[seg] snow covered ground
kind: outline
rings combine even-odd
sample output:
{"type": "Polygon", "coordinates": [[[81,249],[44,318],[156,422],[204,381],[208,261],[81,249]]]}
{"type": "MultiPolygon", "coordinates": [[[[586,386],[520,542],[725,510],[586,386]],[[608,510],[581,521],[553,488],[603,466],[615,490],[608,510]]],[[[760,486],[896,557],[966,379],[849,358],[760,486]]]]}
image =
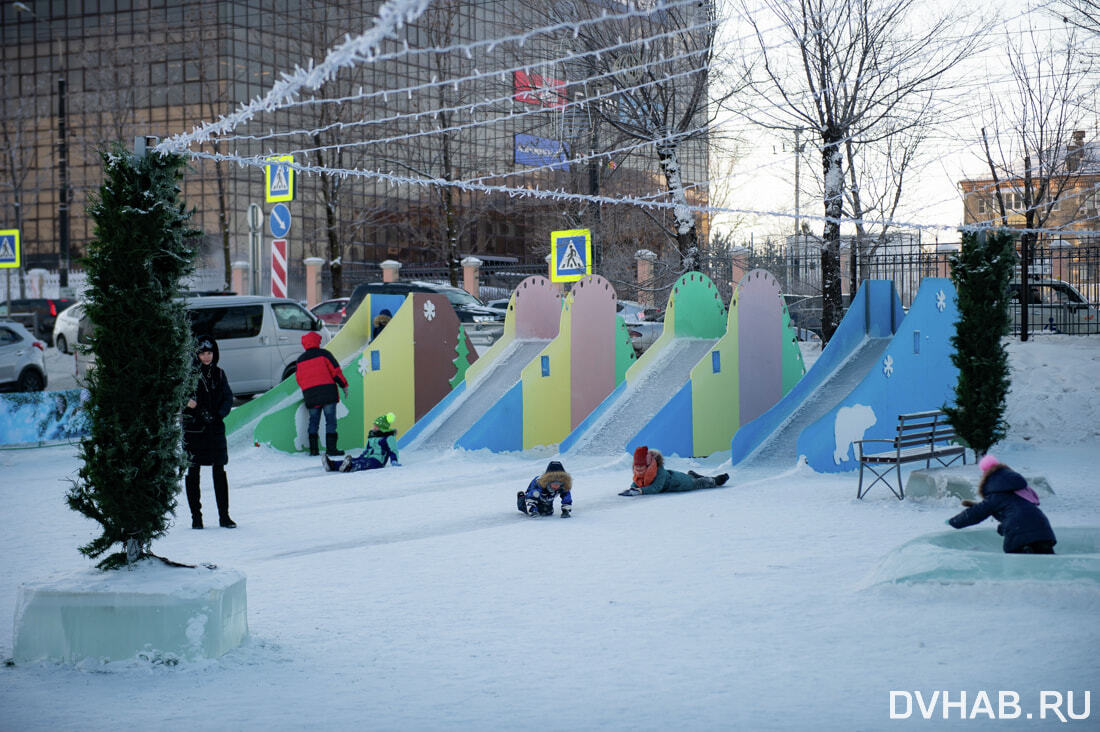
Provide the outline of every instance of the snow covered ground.
{"type": "MultiPolygon", "coordinates": [[[[945,499],[897,501],[879,487],[857,502],[855,474],[821,475],[798,466],[733,470],[729,488],[635,499],[615,495],[629,483],[630,457],[566,456],[565,467],[574,475],[575,518],[526,519],[514,509],[515,496],[554,454],[502,455],[445,451],[403,454],[403,467],[369,473],[323,474],[317,460],[246,446],[233,450],[228,468],[236,530],[190,530],[184,502],[177,524],[153,551],[180,561],[209,562],[243,571],[248,579],[250,640],[218,660],[168,666],[142,661],[67,666],[45,663],[0,667],[0,730],[113,729],[647,730],[784,729],[866,730],[939,728],[1098,729],[1100,719],[1100,587],[1070,583],[915,584],[867,587],[865,580],[883,556],[912,537],[941,530],[958,503],[945,499]],[[1016,720],[960,719],[965,713],[938,700],[927,721],[916,704],[938,692],[955,704],[965,692],[968,717],[983,690],[998,715],[998,691],[1019,694],[1016,720]],[[1089,718],[1062,725],[1048,708],[1040,720],[1040,693],[1061,692],[1061,712],[1082,715],[1090,691],[1089,718]],[[908,691],[913,707],[907,720],[891,720],[891,691],[908,691]]],[[[1100,337],[1048,336],[1010,345],[1015,380],[1008,413],[1012,434],[993,452],[1018,470],[1046,476],[1057,494],[1042,503],[1054,527],[1100,526],[1100,337]]],[[[0,450],[0,618],[12,618],[18,585],[88,567],[75,548],[95,534],[93,524],[64,505],[67,481],[77,469],[74,447],[0,450]]],[[[727,455],[700,461],[672,461],[672,467],[719,472],[727,455]]],[[[12,656],[11,622],[0,622],[0,659],[12,656]]],[[[203,484],[208,526],[216,521],[208,472],[203,484]]]]}

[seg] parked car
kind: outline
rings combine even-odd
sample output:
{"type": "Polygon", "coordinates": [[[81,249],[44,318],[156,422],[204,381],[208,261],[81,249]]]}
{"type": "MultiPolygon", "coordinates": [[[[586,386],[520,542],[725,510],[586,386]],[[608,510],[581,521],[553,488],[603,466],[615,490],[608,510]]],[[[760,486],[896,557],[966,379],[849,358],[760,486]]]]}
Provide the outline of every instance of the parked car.
{"type": "Polygon", "coordinates": [[[651,320],[637,320],[631,323],[626,323],[627,329],[631,338],[631,342],[636,354],[640,355],[654,343],[663,331],[664,312],[660,312],[651,320]]]}
{"type": "Polygon", "coordinates": [[[0,314],[23,323],[38,338],[45,341],[47,345],[51,344],[55,321],[59,313],[77,302],[73,299],[67,298],[25,298],[12,300],[9,311],[6,300],[0,300],[0,314]]]}
{"type": "Polygon", "coordinates": [[[349,300],[348,296],[324,301],[310,308],[310,312],[329,325],[334,325],[338,326],[346,320],[345,315],[345,309],[349,300]]]}
{"type": "MultiPolygon", "coordinates": [[[[303,351],[300,339],[305,332],[316,331],[321,333],[323,345],[332,337],[322,321],[296,302],[280,298],[261,296],[213,296],[185,298],[185,306],[194,336],[211,335],[219,342],[219,366],[225,371],[234,395],[245,396],[263,392],[278,384],[295,372],[297,359],[303,351]]],[[[89,320],[85,314],[78,329],[77,378],[82,381],[88,369],[94,366],[94,357],[86,348],[91,328],[89,320]]]]}
{"type": "Polygon", "coordinates": [[[48,381],[44,358],[46,344],[35,338],[23,324],[12,320],[0,320],[0,388],[22,392],[35,391],[45,391],[48,381]]]}
{"type": "MultiPolygon", "coordinates": [[[[1074,288],[1064,281],[1049,279],[1037,279],[1029,281],[1028,316],[1029,332],[1047,332],[1067,334],[1079,334],[1100,333],[1100,322],[1096,305],[1090,303],[1074,288]]],[[[1015,281],[1010,284],[1009,299],[1010,328],[1013,333],[1018,335],[1021,325],[1022,297],[1021,282],[1015,281]]]]}
{"type": "Polygon", "coordinates": [[[507,309],[510,301],[510,297],[490,300],[485,302],[485,307],[498,312],[506,317],[507,309]]]}
{"type": "Polygon", "coordinates": [[[77,303],[65,309],[57,315],[53,330],[53,342],[56,349],[63,353],[72,353],[77,340],[77,333],[80,319],[83,315],[84,309],[84,303],[77,303]]]}
{"type": "Polygon", "coordinates": [[[398,282],[362,283],[353,290],[345,310],[344,322],[352,315],[368,294],[381,295],[407,295],[414,292],[437,293],[445,295],[455,311],[458,318],[466,327],[466,333],[476,345],[487,345],[493,343],[503,334],[504,314],[486,307],[484,303],[464,290],[450,286],[418,281],[398,282]]]}
{"type": "MultiPolygon", "coordinates": [[[[784,294],[782,297],[787,307],[791,322],[800,340],[820,340],[822,329],[822,317],[823,299],[821,295],[804,295],[784,294]]],[[[842,296],[842,316],[850,306],[851,296],[845,292],[842,296]]]]}

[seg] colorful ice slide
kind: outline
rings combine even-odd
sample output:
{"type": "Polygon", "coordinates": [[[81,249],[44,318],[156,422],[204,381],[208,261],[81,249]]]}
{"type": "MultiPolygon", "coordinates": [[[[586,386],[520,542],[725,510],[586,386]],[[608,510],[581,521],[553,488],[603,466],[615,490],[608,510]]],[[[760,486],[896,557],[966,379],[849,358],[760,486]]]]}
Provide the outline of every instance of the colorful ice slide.
{"type": "MultiPolygon", "coordinates": [[[[268,391],[233,409],[225,421],[227,432],[234,441],[280,444],[280,449],[291,451],[306,449],[304,428],[297,434],[267,423],[258,436],[255,432],[258,425],[265,416],[301,402],[301,393],[293,376],[268,391]]],[[[361,399],[361,388],[356,379],[351,379],[348,372],[356,367],[358,358],[364,347],[371,341],[372,319],[384,309],[395,312],[403,305],[404,295],[368,295],[339,331],[325,346],[339,362],[349,380],[349,403],[358,403],[361,399]]],[[[353,417],[347,405],[342,402],[338,409],[338,422],[340,426],[341,444],[362,444],[362,433],[357,426],[360,419],[353,417]]]]}
{"type": "Polygon", "coordinates": [[[711,351],[719,337],[725,332],[727,315],[721,296],[711,280],[701,273],[691,272],[682,276],[672,288],[666,309],[664,328],[660,337],[627,371],[623,382],[560,443],[559,451],[586,454],[616,454],[625,450],[627,441],[641,425],[648,423],[659,411],[689,380],[692,369],[711,351]]]}
{"type": "Polygon", "coordinates": [[[804,364],[782,300],[778,280],[765,270],[752,270],[738,284],[726,319],[718,333],[722,337],[692,367],[688,378],[651,419],[644,423],[626,443],[627,452],[642,444],[658,449],[666,455],[703,456],[727,449],[731,438],[740,427],[763,413],[792,389],[805,372],[804,364]]]}
{"type": "Polygon", "coordinates": [[[547,277],[531,276],[522,281],[513,292],[510,298],[502,337],[466,371],[464,380],[399,439],[401,449],[449,448],[509,390],[520,381],[522,370],[558,335],[562,306],[562,297],[558,288],[547,277]]]}
{"type": "Polygon", "coordinates": [[[885,349],[904,318],[904,311],[892,282],[887,280],[867,280],[861,286],[848,311],[820,356],[803,378],[770,408],[738,429],[731,441],[732,464],[785,464],[793,462],[797,457],[796,442],[802,431],[829,411],[860,383],[885,349]]]}
{"type": "Polygon", "coordinates": [[[455,447],[471,450],[518,451],[541,445],[559,444],[624,378],[634,356],[628,332],[616,312],[617,297],[610,283],[600,275],[589,275],[574,284],[560,310],[558,333],[521,371],[519,378],[455,443],[455,447]]]}
{"type": "Polygon", "coordinates": [[[924,278],[907,314],[879,360],[859,384],[828,412],[800,433],[795,454],[806,456],[809,466],[819,472],[843,472],[858,468],[852,445],[853,440],[875,438],[891,439],[896,432],[897,415],[936,409],[954,402],[954,391],[959,372],[950,359],[954,349],[951,343],[958,315],[955,289],[948,278],[924,278]]]}
{"type": "MultiPolygon", "coordinates": [[[[357,311],[328,347],[341,362],[349,386],[349,397],[338,405],[338,446],[345,450],[356,450],[363,446],[372,421],[379,414],[394,412],[399,432],[410,427],[446,395],[463,378],[468,367],[477,360],[476,352],[463,330],[456,314],[445,296],[433,293],[414,293],[407,296],[370,296],[357,311]],[[395,314],[377,338],[369,340],[371,319],[384,307],[395,314]],[[346,363],[342,357],[360,339],[354,333],[365,334],[366,345],[346,363]],[[337,340],[353,323],[356,330],[344,341],[337,340]]],[[[255,441],[286,451],[306,449],[306,427],[308,416],[295,381],[291,379],[277,387],[281,390],[289,386],[289,394],[258,418],[253,434],[255,441]]]]}

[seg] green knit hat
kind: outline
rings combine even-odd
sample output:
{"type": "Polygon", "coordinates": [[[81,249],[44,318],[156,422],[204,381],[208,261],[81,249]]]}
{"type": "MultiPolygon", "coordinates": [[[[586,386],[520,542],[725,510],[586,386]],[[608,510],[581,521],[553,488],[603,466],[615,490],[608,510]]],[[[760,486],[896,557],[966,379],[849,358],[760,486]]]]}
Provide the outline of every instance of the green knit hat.
{"type": "Polygon", "coordinates": [[[392,411],[376,418],[373,423],[375,427],[382,431],[389,431],[392,427],[393,423],[395,422],[396,416],[392,411]]]}

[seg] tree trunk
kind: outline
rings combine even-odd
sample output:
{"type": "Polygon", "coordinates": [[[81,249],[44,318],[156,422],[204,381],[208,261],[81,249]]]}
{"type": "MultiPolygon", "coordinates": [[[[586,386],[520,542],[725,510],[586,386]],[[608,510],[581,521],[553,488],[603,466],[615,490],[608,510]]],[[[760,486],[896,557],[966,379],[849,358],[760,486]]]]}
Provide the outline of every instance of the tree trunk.
{"type": "Polygon", "coordinates": [[[683,270],[688,271],[697,269],[698,247],[698,239],[695,218],[688,206],[682,180],[680,165],[678,159],[678,147],[675,142],[659,144],[656,147],[660,166],[665,176],[668,190],[672,199],[676,204],[673,210],[676,229],[676,238],[682,261],[683,270]]]}
{"type": "Polygon", "coordinates": [[[833,132],[824,134],[822,156],[825,189],[824,208],[825,219],[821,257],[822,299],[822,343],[827,343],[838,326],[842,308],[840,268],[840,220],[843,208],[843,156],[840,146],[845,136],[833,132]]]}

